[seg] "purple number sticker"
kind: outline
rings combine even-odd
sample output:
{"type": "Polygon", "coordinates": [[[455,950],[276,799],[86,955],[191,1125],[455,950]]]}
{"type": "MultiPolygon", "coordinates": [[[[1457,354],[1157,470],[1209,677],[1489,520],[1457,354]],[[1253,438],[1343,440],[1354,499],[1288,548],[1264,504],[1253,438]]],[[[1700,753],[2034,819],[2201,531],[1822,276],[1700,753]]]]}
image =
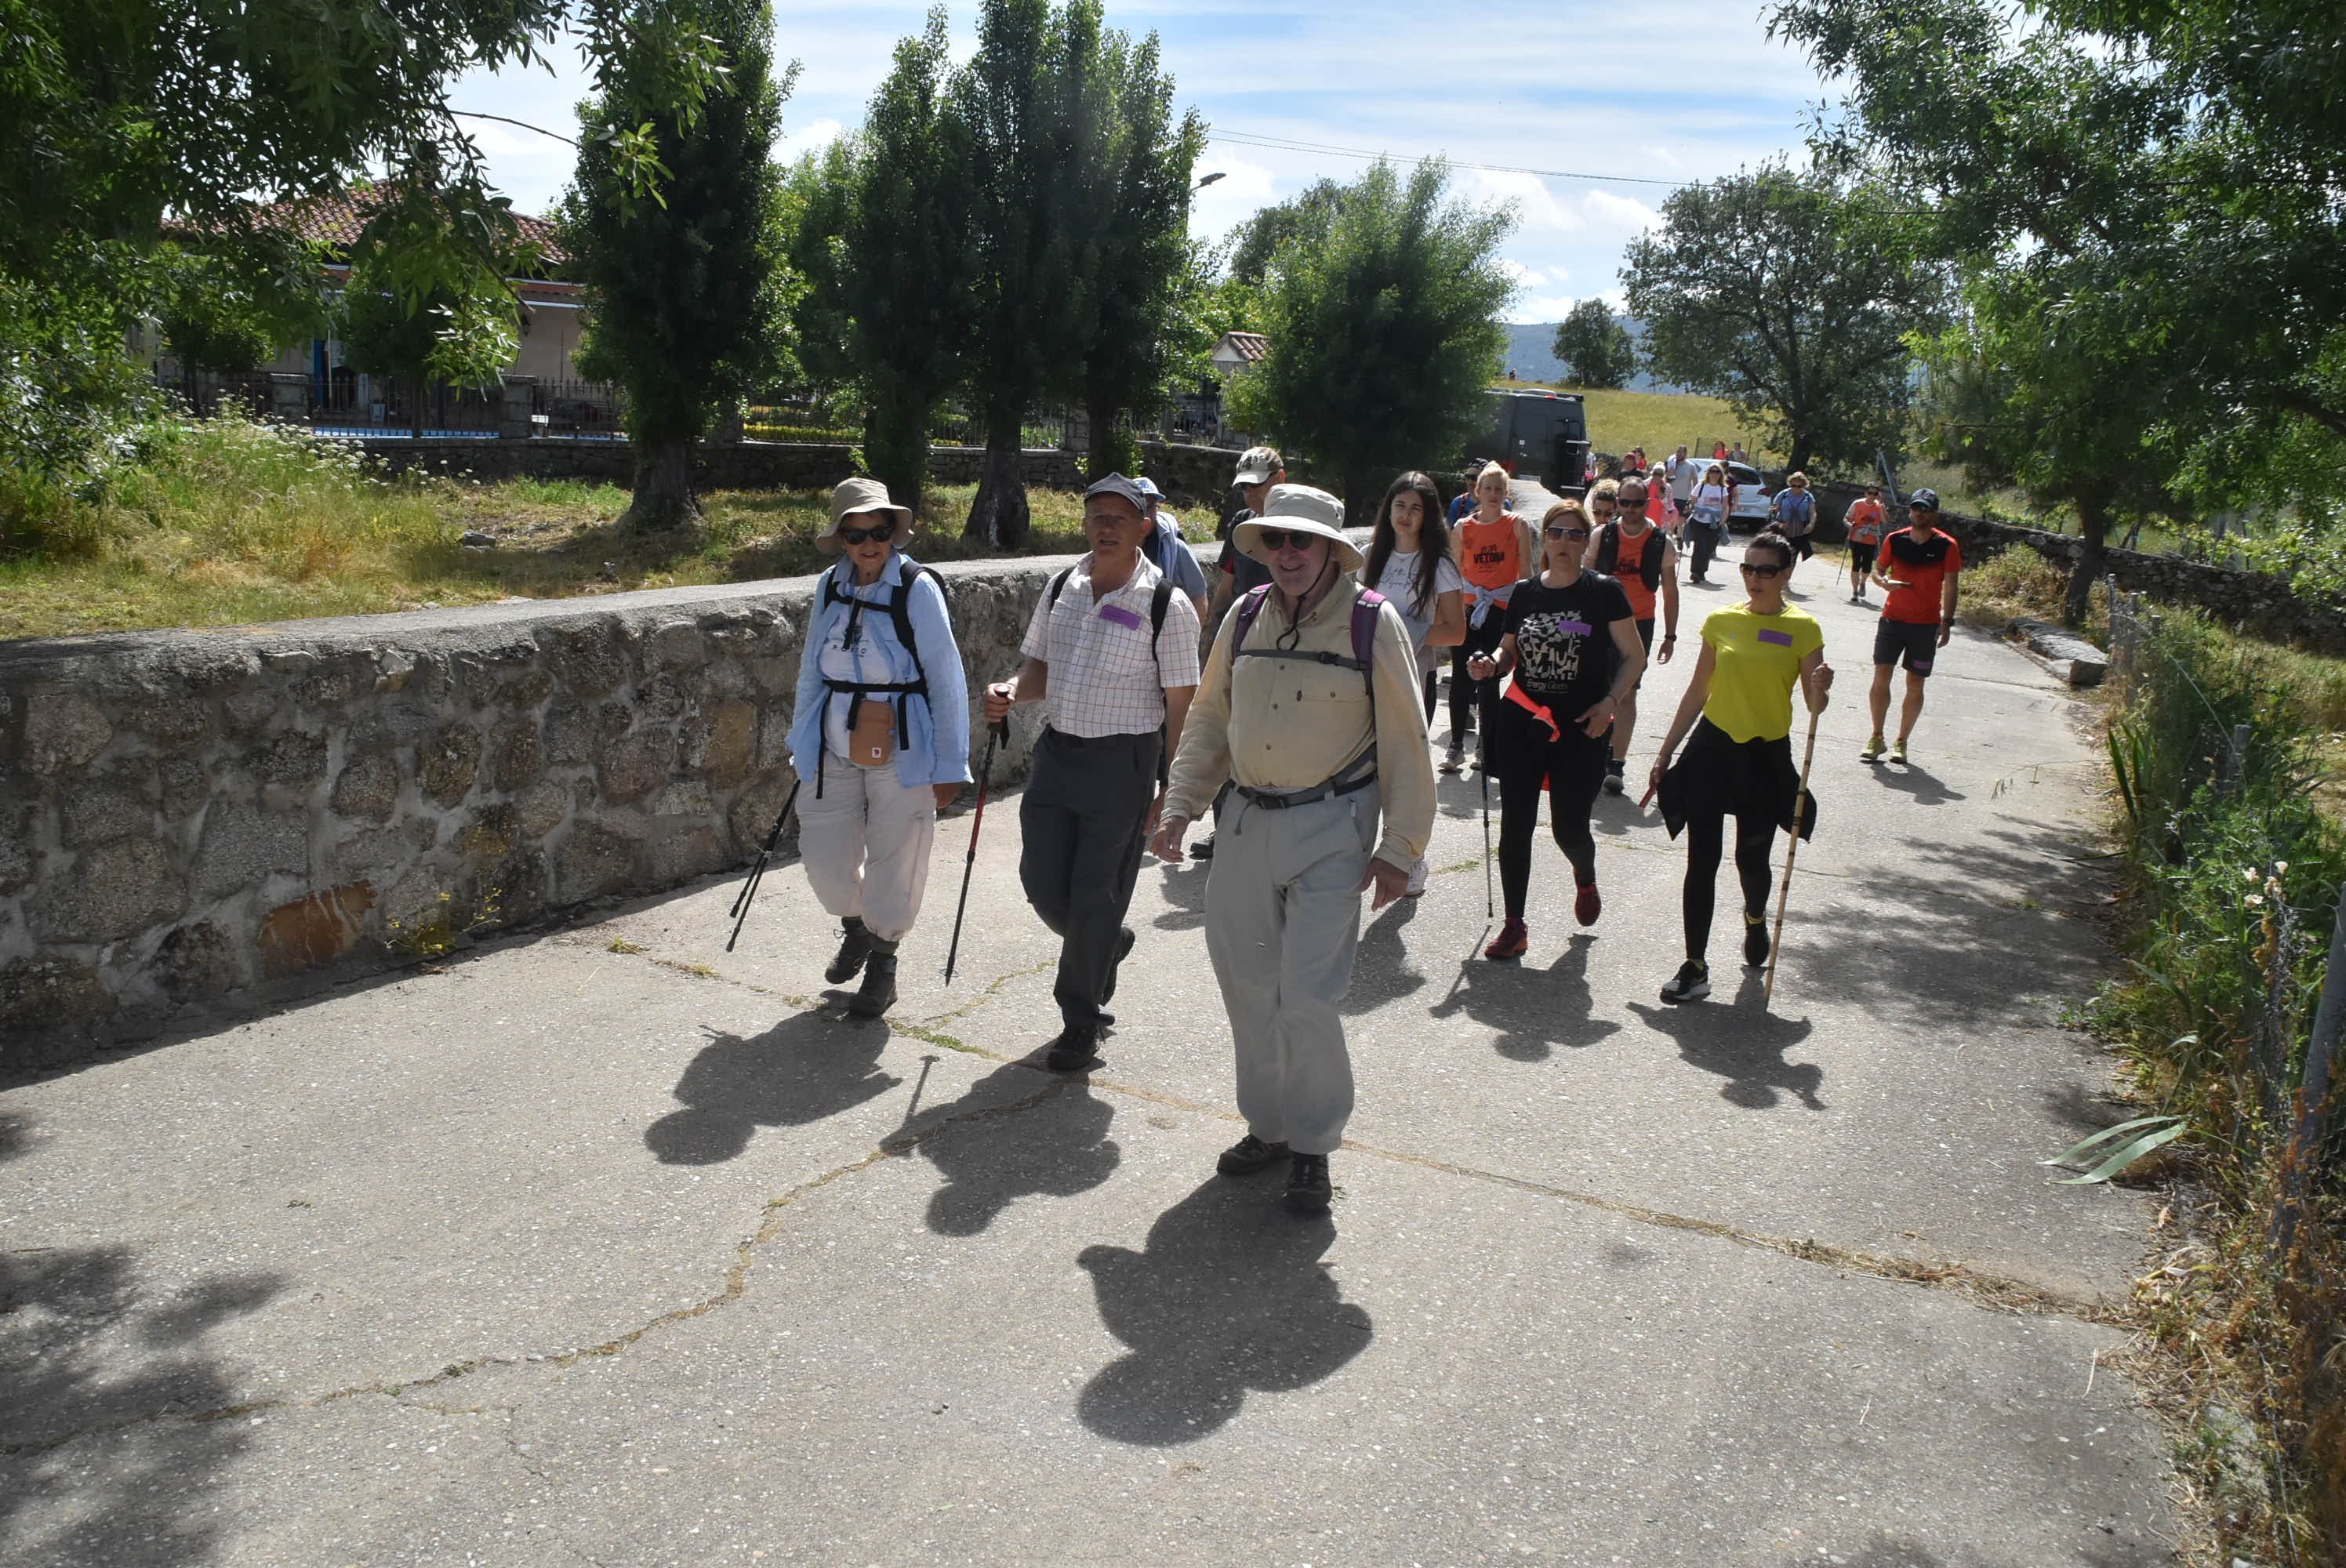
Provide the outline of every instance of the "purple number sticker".
{"type": "Polygon", "coordinates": [[[1759,641],[1789,648],[1793,646],[1794,639],[1790,633],[1780,630],[1762,628],[1757,633],[1759,641]]]}
{"type": "Polygon", "coordinates": [[[1099,617],[1131,629],[1138,629],[1143,624],[1141,616],[1129,609],[1115,605],[1105,605],[1098,611],[1099,617]]]}
{"type": "Polygon", "coordinates": [[[1589,636],[1593,629],[1589,623],[1576,619],[1563,619],[1558,622],[1558,630],[1565,635],[1582,636],[1589,636]]]}

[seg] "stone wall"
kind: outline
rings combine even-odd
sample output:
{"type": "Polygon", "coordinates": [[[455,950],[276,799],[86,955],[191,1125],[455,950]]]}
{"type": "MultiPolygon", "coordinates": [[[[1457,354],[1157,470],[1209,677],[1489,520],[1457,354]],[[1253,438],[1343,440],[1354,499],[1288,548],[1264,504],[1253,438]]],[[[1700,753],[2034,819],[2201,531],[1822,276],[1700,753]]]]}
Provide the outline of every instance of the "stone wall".
{"type": "MultiPolygon", "coordinates": [[[[634,472],[632,450],[625,440],[441,440],[368,439],[355,443],[370,461],[390,474],[416,469],[488,479],[582,479],[631,484],[634,472]]],[[[825,489],[855,473],[849,445],[748,442],[703,444],[695,450],[695,475],[702,489],[825,489]]],[[[1022,474],[1028,485],[1063,489],[1082,487],[1080,454],[1056,449],[1030,449],[1021,455],[1022,474]]],[[[939,484],[975,484],[983,463],[984,448],[943,446],[933,448],[929,473],[939,484]]]]}
{"type": "MultiPolygon", "coordinates": [[[[684,589],[203,632],[112,636],[0,643],[0,1068],[67,1054],[82,1041],[138,1037],[181,1009],[223,998],[282,996],[442,949],[468,931],[532,921],[612,895],[649,893],[747,860],[772,823],[788,786],[785,738],[814,578],[719,589],[684,589]]],[[[943,565],[972,686],[1011,674],[1026,620],[1058,558],[943,565]]],[[[1008,778],[1025,767],[1024,745],[996,772],[1008,778]]]]}
{"type": "MultiPolygon", "coordinates": [[[[2302,597],[2280,577],[2168,555],[2110,548],[2106,549],[2104,569],[2127,591],[2146,594],[2157,600],[2190,606],[2265,639],[2290,642],[2323,653],[2346,654],[2346,604],[2302,597]]],[[[1950,512],[1942,514],[1942,525],[1961,542],[1968,563],[1984,560],[2013,547],[2026,547],[2066,571],[2083,555],[2084,543],[2076,536],[1950,512]]],[[[1862,486],[1836,481],[1819,484],[1820,538],[1837,543],[1846,539],[1841,519],[1847,504],[1863,494],[1862,486]]],[[[1902,525],[1902,516],[1893,516],[1893,525],[1902,525]]]]}

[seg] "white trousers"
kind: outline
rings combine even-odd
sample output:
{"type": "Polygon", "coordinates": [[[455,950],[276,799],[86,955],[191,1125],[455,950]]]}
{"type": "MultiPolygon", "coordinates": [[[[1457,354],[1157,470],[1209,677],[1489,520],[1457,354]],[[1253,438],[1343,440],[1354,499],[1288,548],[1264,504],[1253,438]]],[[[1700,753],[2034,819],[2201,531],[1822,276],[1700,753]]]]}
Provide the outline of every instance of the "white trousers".
{"type": "Polygon", "coordinates": [[[859,916],[877,938],[896,942],[912,930],[924,894],[935,823],[934,797],[929,786],[903,787],[892,766],[868,770],[832,754],[822,770],[822,794],[818,798],[811,781],[801,788],[796,810],[800,822],[800,854],[811,884],[822,908],[836,917],[859,916]]]}
{"type": "Polygon", "coordinates": [[[1337,1003],[1348,990],[1354,967],[1362,900],[1360,887],[1379,831],[1379,789],[1372,784],[1350,795],[1285,809],[1266,809],[1234,792],[1219,823],[1206,900],[1208,949],[1229,1017],[1235,1049],[1238,1106],[1254,1135],[1306,1155],[1337,1150],[1354,1102],[1354,1082],[1337,1003]]]}

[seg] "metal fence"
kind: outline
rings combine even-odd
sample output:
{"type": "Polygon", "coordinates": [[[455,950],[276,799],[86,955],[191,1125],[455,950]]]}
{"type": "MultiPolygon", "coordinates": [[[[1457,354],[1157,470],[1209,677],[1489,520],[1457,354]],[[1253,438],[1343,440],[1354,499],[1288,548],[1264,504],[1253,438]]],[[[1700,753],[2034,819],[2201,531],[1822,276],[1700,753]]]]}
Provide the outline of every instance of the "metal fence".
{"type": "Polygon", "coordinates": [[[495,438],[503,427],[505,402],[503,389],[453,388],[399,377],[366,375],[343,368],[331,372],[321,383],[312,379],[311,423],[321,434],[392,437],[413,433],[419,425],[426,439],[495,438]]]}
{"type": "Polygon", "coordinates": [[[197,418],[214,418],[225,409],[237,406],[252,415],[306,422],[316,433],[339,437],[394,439],[413,434],[419,422],[425,439],[556,438],[612,440],[624,429],[624,403],[616,387],[582,381],[541,381],[529,385],[525,404],[520,396],[522,383],[459,387],[358,372],[346,367],[319,377],[196,372],[158,372],[158,382],[197,418]],[[282,402],[288,382],[295,389],[291,403],[282,402]]]}

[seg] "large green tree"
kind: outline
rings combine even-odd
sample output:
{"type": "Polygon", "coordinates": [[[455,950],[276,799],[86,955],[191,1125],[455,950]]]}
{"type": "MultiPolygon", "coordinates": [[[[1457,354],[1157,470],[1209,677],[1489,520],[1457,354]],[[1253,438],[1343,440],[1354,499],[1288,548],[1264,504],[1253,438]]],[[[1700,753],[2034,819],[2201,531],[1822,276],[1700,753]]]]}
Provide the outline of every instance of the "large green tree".
{"type": "Polygon", "coordinates": [[[1187,357],[1182,338],[1192,280],[1187,227],[1193,169],[1205,138],[1205,124],[1194,112],[1174,118],[1171,81],[1160,74],[1156,36],[1137,43],[1113,31],[1104,36],[1075,127],[1085,183],[1076,216],[1084,232],[1080,279],[1086,312],[1079,329],[1086,339],[1072,398],[1087,414],[1090,477],[1133,465],[1119,436],[1121,415],[1150,413],[1163,405],[1187,357]]]}
{"type": "Polygon", "coordinates": [[[1914,357],[1909,337],[1943,325],[1949,284],[1944,269],[1887,251],[1872,233],[1868,199],[1826,178],[1769,166],[1752,173],[1681,188],[1664,203],[1664,229],[1630,243],[1622,276],[1629,310],[1644,321],[1647,362],[1663,381],[1726,399],[1742,418],[1762,429],[1796,470],[1820,462],[1854,467],[1869,464],[1877,449],[1899,449],[1907,433],[1914,357]]]}
{"type": "Polygon", "coordinates": [[[923,33],[899,42],[892,71],[872,97],[862,133],[806,158],[790,173],[786,204],[791,265],[805,285],[792,312],[801,364],[818,383],[854,385],[866,409],[865,461],[898,501],[915,507],[928,480],[930,416],[964,376],[972,343],[971,294],[977,256],[968,184],[964,124],[947,103],[950,68],[946,15],[942,7],[932,12],[923,33]]]}
{"type": "MultiPolygon", "coordinates": [[[[515,227],[447,94],[463,71],[539,63],[556,42],[576,41],[599,78],[626,49],[657,58],[661,102],[692,105],[714,79],[710,48],[669,0],[378,0],[361,5],[321,6],[307,0],[0,0],[0,361],[60,395],[21,398],[1,387],[0,468],[86,474],[105,461],[140,380],[125,345],[140,320],[175,310],[184,321],[200,312],[181,293],[174,235],[198,235],[230,285],[251,294],[301,278],[299,246],[253,221],[256,204],[342,192],[371,169],[394,176],[399,200],[377,209],[360,247],[362,260],[393,223],[435,238],[397,260],[394,280],[410,300],[439,285],[462,290],[481,265],[483,229],[512,237],[515,227]]],[[[645,189],[658,178],[652,138],[629,127],[613,148],[645,189]]]]}
{"type": "Polygon", "coordinates": [[[1405,178],[1382,160],[1346,190],[1333,221],[1280,248],[1263,296],[1270,353],[1260,368],[1234,379],[1229,394],[1237,423],[1274,435],[1337,475],[1350,514],[1357,519],[1372,512],[1389,475],[1404,467],[1433,468],[1449,463],[1486,414],[1484,388],[1505,336],[1496,319],[1513,296],[1513,286],[1498,264],[1498,249],[1513,227],[1513,215],[1446,199],[1446,168],[1428,160],[1405,178]]]}
{"type": "Polygon", "coordinates": [[[1242,283],[1259,287],[1270,274],[1279,249],[1300,238],[1323,236],[1351,188],[1325,177],[1286,201],[1265,206],[1232,232],[1228,265],[1229,276],[1242,283]]]}
{"type": "Polygon", "coordinates": [[[577,175],[564,204],[562,233],[588,312],[581,368],[622,388],[635,469],[633,495],[621,526],[663,528],[689,523],[700,514],[692,481],[693,451],[722,407],[767,383],[780,365],[784,307],[779,172],[770,158],[794,66],[777,83],[770,62],[771,10],[766,0],[695,0],[695,23],[718,46],[726,85],[702,100],[690,118],[664,105],[663,57],[649,54],[638,78],[630,56],[598,100],[584,107],[577,175]],[[644,199],[610,147],[615,131],[648,125],[667,172],[656,199],[644,199]]]}
{"type": "Polygon", "coordinates": [[[1564,364],[1570,383],[1586,388],[1617,389],[1625,385],[1635,372],[1635,350],[1628,332],[1604,300],[1594,297],[1578,301],[1556,329],[1553,351],[1564,364]]]}

